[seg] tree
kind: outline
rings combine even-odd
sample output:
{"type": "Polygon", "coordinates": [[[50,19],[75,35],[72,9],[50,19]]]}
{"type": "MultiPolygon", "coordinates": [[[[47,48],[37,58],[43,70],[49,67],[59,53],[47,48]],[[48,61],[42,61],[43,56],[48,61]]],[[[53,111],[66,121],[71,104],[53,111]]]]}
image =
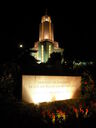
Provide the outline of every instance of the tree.
{"type": "Polygon", "coordinates": [[[53,65],[57,66],[56,65],[58,66],[62,64],[61,63],[62,57],[60,53],[52,53],[50,58],[49,59],[47,63],[53,65]]]}
{"type": "Polygon", "coordinates": [[[95,91],[95,87],[94,82],[90,74],[86,72],[84,72],[82,76],[81,87],[81,96],[86,99],[94,98],[93,97],[94,93],[96,93],[95,91]]]}
{"type": "Polygon", "coordinates": [[[15,100],[16,98],[16,91],[18,83],[19,71],[20,71],[19,67],[16,63],[8,62],[6,63],[5,63],[1,65],[0,66],[1,73],[0,76],[0,99],[3,101],[15,100]]]}

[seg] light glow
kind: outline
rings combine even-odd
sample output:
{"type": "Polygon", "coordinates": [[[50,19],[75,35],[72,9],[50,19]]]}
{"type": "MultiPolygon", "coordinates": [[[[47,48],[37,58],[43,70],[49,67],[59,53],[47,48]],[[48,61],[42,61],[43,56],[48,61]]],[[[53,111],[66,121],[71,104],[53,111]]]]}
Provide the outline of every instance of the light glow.
{"type": "Polygon", "coordinates": [[[43,62],[43,57],[44,59],[43,53],[44,55],[43,50],[44,52],[44,47],[45,46],[41,45],[41,62],[43,62]]]}
{"type": "Polygon", "coordinates": [[[50,59],[51,49],[51,45],[49,45],[49,57],[50,59]]]}
{"type": "Polygon", "coordinates": [[[23,44],[20,44],[19,47],[22,48],[23,48],[23,44]]]}
{"type": "Polygon", "coordinates": [[[27,102],[29,103],[33,103],[37,104],[43,102],[49,102],[63,100],[70,99],[74,98],[74,95],[78,89],[80,90],[81,81],[81,77],[79,76],[29,76],[23,75],[22,78],[22,99],[27,102]]]}

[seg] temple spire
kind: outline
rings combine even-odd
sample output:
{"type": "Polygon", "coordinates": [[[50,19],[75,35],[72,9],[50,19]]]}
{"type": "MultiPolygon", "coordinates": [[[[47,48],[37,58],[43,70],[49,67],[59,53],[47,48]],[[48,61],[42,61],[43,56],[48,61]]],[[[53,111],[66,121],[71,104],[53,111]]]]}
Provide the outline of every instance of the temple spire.
{"type": "Polygon", "coordinates": [[[44,16],[42,16],[39,30],[39,41],[42,41],[47,40],[54,41],[54,36],[53,29],[53,25],[51,21],[51,17],[47,15],[47,8],[44,16]]]}

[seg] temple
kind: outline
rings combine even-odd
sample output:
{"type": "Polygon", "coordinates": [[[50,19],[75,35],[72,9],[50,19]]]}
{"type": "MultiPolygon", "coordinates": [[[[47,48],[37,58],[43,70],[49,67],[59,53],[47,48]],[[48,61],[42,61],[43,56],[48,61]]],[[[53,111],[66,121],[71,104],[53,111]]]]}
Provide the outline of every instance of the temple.
{"type": "Polygon", "coordinates": [[[37,61],[38,59],[38,63],[46,63],[51,56],[51,55],[53,52],[58,53],[60,53],[62,55],[64,50],[65,49],[63,49],[59,47],[59,43],[55,41],[54,40],[54,34],[53,25],[51,19],[51,17],[46,14],[47,15],[42,16],[41,21],[39,28],[39,41],[38,41],[34,43],[34,47],[30,49],[34,52],[31,52],[31,54],[37,61]]]}

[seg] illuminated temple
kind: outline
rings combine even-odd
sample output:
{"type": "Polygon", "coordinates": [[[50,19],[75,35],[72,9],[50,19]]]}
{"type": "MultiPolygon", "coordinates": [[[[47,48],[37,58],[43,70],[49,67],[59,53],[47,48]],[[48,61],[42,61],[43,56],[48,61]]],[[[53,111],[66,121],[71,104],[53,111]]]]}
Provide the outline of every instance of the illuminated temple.
{"type": "Polygon", "coordinates": [[[39,28],[39,41],[38,41],[34,43],[34,47],[30,49],[33,51],[31,54],[37,61],[38,59],[38,63],[46,63],[50,57],[50,56],[53,52],[56,53],[61,53],[62,56],[64,50],[65,49],[63,49],[59,47],[59,43],[55,41],[54,40],[54,34],[53,25],[51,19],[51,17],[46,14],[47,15],[45,15],[41,18],[41,22],[39,28]]]}

